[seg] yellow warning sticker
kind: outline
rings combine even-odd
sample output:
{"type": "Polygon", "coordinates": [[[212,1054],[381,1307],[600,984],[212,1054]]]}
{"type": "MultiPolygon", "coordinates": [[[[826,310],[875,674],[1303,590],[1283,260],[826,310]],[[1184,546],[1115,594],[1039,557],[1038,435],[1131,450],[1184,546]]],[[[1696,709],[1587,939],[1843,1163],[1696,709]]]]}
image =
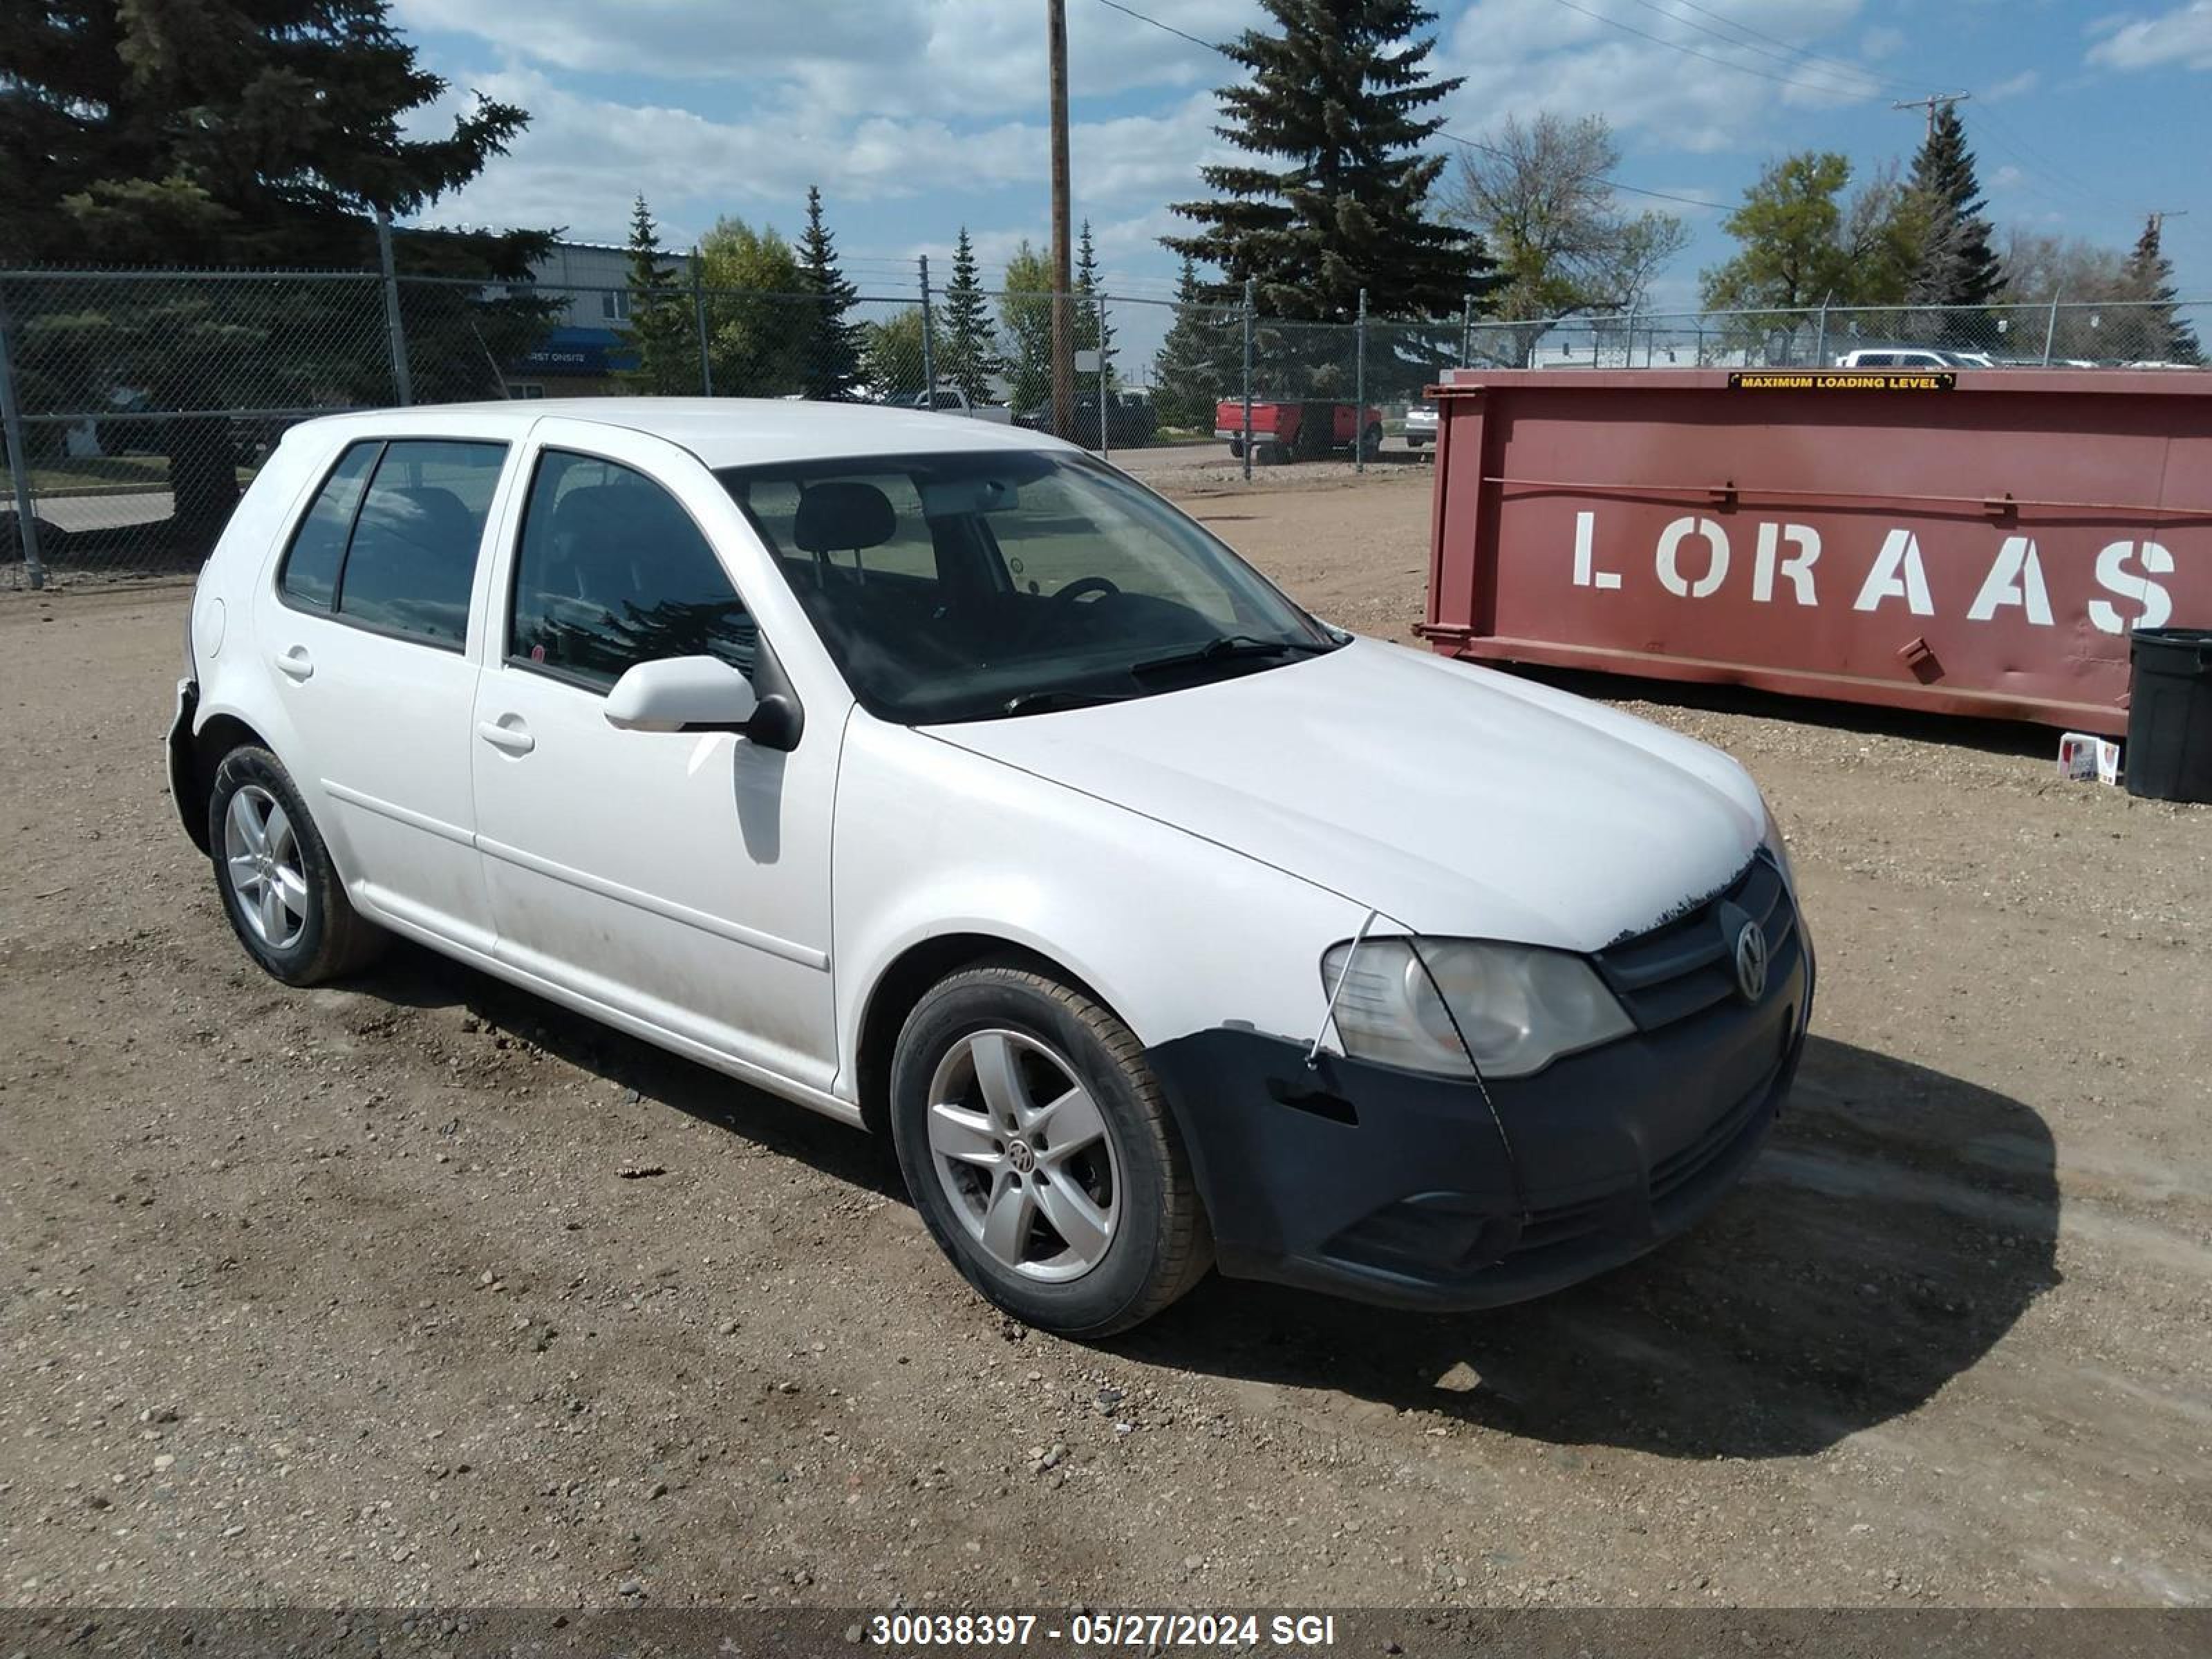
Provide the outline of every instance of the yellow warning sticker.
{"type": "Polygon", "coordinates": [[[1868,370],[1778,369],[1731,372],[1728,379],[1731,389],[1778,391],[1949,392],[1956,388],[1956,374],[1947,371],[1909,370],[1868,370]]]}

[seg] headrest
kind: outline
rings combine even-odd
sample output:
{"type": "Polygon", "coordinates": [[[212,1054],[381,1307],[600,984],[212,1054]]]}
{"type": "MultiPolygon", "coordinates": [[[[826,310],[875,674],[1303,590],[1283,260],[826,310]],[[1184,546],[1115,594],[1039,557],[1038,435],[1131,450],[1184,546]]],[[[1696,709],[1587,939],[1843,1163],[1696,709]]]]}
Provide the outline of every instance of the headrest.
{"type": "Polygon", "coordinates": [[[874,485],[848,481],[830,481],[809,485],[798,504],[793,527],[793,542],[801,551],[816,554],[865,549],[889,542],[896,532],[896,515],[886,495],[874,485]]]}

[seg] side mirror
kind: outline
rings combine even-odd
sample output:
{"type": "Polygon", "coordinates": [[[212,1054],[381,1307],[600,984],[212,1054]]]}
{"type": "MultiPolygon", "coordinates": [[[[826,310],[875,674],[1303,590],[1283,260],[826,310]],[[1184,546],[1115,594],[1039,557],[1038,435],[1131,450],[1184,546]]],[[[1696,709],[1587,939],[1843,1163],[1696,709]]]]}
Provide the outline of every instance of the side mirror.
{"type": "Polygon", "coordinates": [[[716,657],[698,655],[657,659],[639,664],[624,672],[608,693],[603,712],[609,724],[620,729],[657,732],[732,732],[744,735],[760,704],[753,686],[742,672],[716,657]]]}

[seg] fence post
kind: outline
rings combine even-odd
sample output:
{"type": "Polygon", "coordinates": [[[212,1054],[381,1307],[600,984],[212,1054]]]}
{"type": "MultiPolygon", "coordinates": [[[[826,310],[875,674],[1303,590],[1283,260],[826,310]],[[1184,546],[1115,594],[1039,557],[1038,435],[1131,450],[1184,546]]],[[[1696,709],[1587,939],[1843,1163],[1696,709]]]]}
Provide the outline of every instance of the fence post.
{"type": "Polygon", "coordinates": [[[1461,351],[1459,355],[1460,367],[1472,367],[1472,339],[1474,325],[1474,299],[1472,294],[1463,295],[1461,351]]]}
{"type": "Polygon", "coordinates": [[[1248,276],[1244,287],[1243,310],[1243,364],[1242,399],[1243,403],[1242,457],[1243,478],[1249,483],[1253,471],[1253,410],[1255,339],[1255,279],[1248,276]]]}
{"type": "Polygon", "coordinates": [[[1828,316],[1828,301],[1825,296],[1819,311],[1815,350],[1812,367],[1820,368],[1826,364],[1827,357],[1828,316]]]}
{"type": "Polygon", "coordinates": [[[3,300],[0,300],[0,433],[3,433],[12,480],[18,537],[29,585],[33,589],[44,588],[45,573],[40,546],[30,477],[30,459],[12,371],[9,325],[3,300]]]}
{"type": "Polygon", "coordinates": [[[2051,303],[2042,356],[2041,366],[2047,368],[2051,365],[2060,302],[2060,292],[2056,292],[2051,303]]]}
{"type": "Polygon", "coordinates": [[[925,394],[921,406],[927,410],[934,410],[936,388],[933,363],[932,306],[927,254],[918,256],[920,288],[921,301],[921,342],[923,389],[925,394]]]}
{"type": "Polygon", "coordinates": [[[1102,292],[1096,299],[1098,349],[1099,357],[1097,373],[1099,407],[1099,453],[1103,457],[1110,454],[1110,439],[1109,428],[1109,385],[1108,368],[1108,314],[1106,296],[1102,292]]]}
{"type": "Polygon", "coordinates": [[[1355,472],[1364,472],[1365,466],[1365,368],[1368,299],[1367,289],[1363,287],[1358,292],[1355,324],[1355,403],[1352,435],[1355,472]]]}
{"type": "Polygon", "coordinates": [[[392,367],[398,404],[403,406],[413,404],[411,382],[398,284],[388,211],[380,206],[375,216],[377,240],[392,367]]]}
{"type": "Polygon", "coordinates": [[[709,337],[704,299],[699,248],[695,245],[691,258],[690,272],[696,330],[700,356],[702,395],[710,398],[714,396],[709,354],[709,337]]]}

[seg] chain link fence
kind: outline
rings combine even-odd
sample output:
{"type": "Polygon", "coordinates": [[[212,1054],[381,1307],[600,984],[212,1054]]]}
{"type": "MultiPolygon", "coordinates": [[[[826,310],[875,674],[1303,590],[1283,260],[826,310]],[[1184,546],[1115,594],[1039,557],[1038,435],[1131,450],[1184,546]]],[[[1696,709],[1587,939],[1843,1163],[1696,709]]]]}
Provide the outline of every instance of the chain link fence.
{"type": "Polygon", "coordinates": [[[1214,469],[1335,458],[1356,467],[1411,458],[1404,417],[1448,369],[1882,365],[1903,353],[1934,353],[1954,366],[2181,367],[2196,363],[2212,305],[2107,302],[1975,308],[1841,309],[1586,316],[1516,322],[1477,318],[1302,324],[1257,315],[1250,306],[1083,294],[1066,296],[1075,371],[1064,423],[1054,413],[1053,295],[1032,291],[947,295],[922,270],[912,294],[865,295],[836,315],[816,296],[678,284],[653,291],[337,272],[0,271],[0,586],[40,585],[47,574],[149,575],[196,570],[249,480],[289,424],[320,414],[381,405],[623,393],[842,400],[920,407],[1053,432],[1144,471],[1138,452],[1177,451],[1214,469]]]}
{"type": "Polygon", "coordinates": [[[2208,328],[2212,330],[2212,302],[2057,301],[2040,304],[1971,307],[1820,307],[1668,313],[1626,313],[1518,321],[1480,320],[1468,324],[1464,362],[1495,368],[2008,367],[2179,368],[2201,367],[2208,328]]]}

